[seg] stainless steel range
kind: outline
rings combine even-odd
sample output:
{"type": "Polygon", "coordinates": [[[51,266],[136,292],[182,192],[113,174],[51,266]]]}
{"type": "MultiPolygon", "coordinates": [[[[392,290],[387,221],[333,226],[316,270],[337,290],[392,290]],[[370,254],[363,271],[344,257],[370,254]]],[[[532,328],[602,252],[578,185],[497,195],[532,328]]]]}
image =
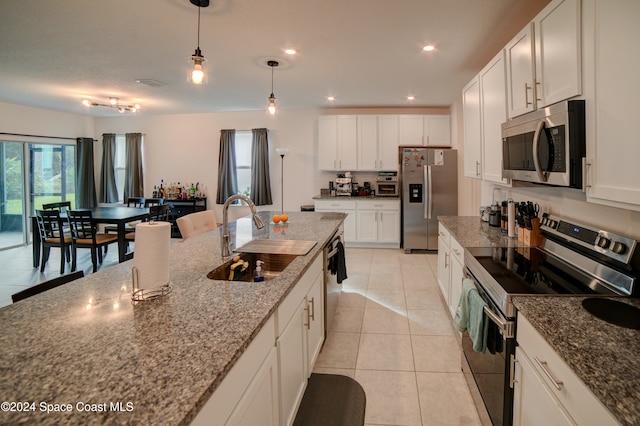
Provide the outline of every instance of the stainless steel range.
{"type": "Polygon", "coordinates": [[[481,416],[495,425],[512,425],[513,403],[512,365],[515,354],[515,329],[516,311],[511,301],[514,295],[604,294],[635,297],[639,295],[638,275],[640,260],[640,250],[635,240],[593,227],[573,222],[545,213],[541,221],[541,228],[545,237],[542,247],[493,247],[465,248],[465,274],[473,280],[479,293],[487,304],[484,311],[489,320],[489,338],[486,353],[475,352],[468,333],[464,332],[462,338],[463,355],[462,359],[463,369],[481,416]]]}

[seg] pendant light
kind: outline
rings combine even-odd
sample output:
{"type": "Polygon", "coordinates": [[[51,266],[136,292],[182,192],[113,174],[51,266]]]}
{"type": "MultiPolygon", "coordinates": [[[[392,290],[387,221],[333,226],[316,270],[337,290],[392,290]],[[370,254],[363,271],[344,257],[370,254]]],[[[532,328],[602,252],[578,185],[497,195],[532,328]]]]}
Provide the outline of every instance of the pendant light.
{"type": "Polygon", "coordinates": [[[268,96],[269,104],[267,110],[268,114],[274,116],[277,112],[276,104],[276,99],[273,92],[273,84],[274,68],[278,66],[279,64],[278,62],[273,60],[268,60],[267,65],[271,67],[272,71],[272,77],[271,92],[269,98],[268,96]]]}
{"type": "Polygon", "coordinates": [[[189,60],[193,61],[193,68],[189,75],[189,81],[196,85],[200,85],[206,83],[207,79],[202,65],[205,60],[199,45],[200,35],[200,11],[201,7],[209,7],[209,0],[189,0],[193,5],[198,6],[198,15],[197,38],[197,47],[194,53],[189,60]]]}

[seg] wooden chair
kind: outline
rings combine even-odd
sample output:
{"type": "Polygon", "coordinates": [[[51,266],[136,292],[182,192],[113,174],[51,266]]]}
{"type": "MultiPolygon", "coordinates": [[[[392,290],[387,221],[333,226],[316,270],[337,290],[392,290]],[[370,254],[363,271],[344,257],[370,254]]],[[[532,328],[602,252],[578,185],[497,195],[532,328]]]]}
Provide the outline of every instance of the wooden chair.
{"type": "Polygon", "coordinates": [[[164,199],[160,198],[146,198],[144,203],[144,207],[149,207],[155,205],[160,205],[164,204],[164,199]]]}
{"type": "MultiPolygon", "coordinates": [[[[152,221],[169,221],[169,214],[168,214],[170,206],[167,204],[162,204],[160,205],[153,205],[149,207],[150,211],[149,220],[152,221]]],[[[135,228],[134,232],[128,233],[125,236],[126,239],[130,241],[135,241],[135,228]]]]}
{"type": "Polygon", "coordinates": [[[67,213],[72,232],[72,271],[75,271],[77,262],[77,248],[90,248],[93,267],[93,273],[97,271],[98,260],[102,264],[102,248],[112,243],[117,243],[118,239],[117,235],[107,234],[100,234],[97,230],[97,226],[93,224],[91,211],[87,210],[71,210],[67,213]]]}
{"type": "Polygon", "coordinates": [[[15,303],[19,301],[43,292],[75,280],[84,277],[84,271],[76,271],[71,273],[49,280],[28,288],[12,295],[12,302],[15,303]]]}
{"type": "Polygon", "coordinates": [[[65,212],[69,210],[71,210],[71,202],[69,201],[62,201],[60,202],[56,202],[44,204],[42,206],[43,210],[57,210],[61,212],[65,212]]]}
{"type": "Polygon", "coordinates": [[[60,248],[60,274],[64,274],[65,264],[65,258],[67,261],[71,260],[70,251],[69,249],[72,245],[72,239],[70,235],[65,235],[64,230],[64,225],[65,221],[61,218],[59,210],[36,210],[36,218],[41,241],[42,251],[40,271],[43,272],[46,264],[49,258],[51,247],[60,248]]]}
{"type": "Polygon", "coordinates": [[[187,239],[191,237],[214,229],[219,226],[216,220],[215,214],[213,210],[205,210],[198,212],[189,214],[181,217],[176,220],[179,229],[183,239],[187,239]]]}
{"type": "MultiPolygon", "coordinates": [[[[145,203],[146,203],[146,199],[143,197],[129,197],[127,200],[127,207],[139,207],[137,208],[147,207],[145,203]]],[[[135,225],[140,222],[133,222],[125,224],[125,233],[135,232],[135,225]]],[[[118,232],[117,226],[105,226],[104,230],[105,234],[114,233],[118,232]]],[[[107,252],[105,249],[105,253],[107,252]]]]}

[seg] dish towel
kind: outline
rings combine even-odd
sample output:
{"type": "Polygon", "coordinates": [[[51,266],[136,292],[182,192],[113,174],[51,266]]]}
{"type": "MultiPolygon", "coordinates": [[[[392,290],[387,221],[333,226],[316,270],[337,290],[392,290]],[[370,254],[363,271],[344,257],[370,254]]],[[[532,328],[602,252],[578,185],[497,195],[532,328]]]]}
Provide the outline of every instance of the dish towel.
{"type": "Polygon", "coordinates": [[[339,241],[336,246],[338,251],[334,257],[335,261],[335,267],[337,278],[337,283],[341,285],[342,281],[348,278],[347,274],[346,265],[344,245],[339,241]]]}
{"type": "Polygon", "coordinates": [[[461,332],[468,331],[470,337],[473,343],[473,348],[476,352],[485,353],[487,344],[488,320],[484,314],[484,307],[486,304],[478,292],[472,280],[468,279],[464,279],[462,285],[462,291],[454,319],[454,323],[457,329],[461,332]]]}

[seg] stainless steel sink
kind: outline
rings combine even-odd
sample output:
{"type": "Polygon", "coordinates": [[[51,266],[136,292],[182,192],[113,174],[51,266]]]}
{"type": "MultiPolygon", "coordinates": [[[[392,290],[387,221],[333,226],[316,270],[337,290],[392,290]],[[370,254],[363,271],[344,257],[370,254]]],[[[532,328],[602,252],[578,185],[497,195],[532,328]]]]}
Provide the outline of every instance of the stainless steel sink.
{"type": "MultiPolygon", "coordinates": [[[[239,256],[244,261],[248,262],[249,266],[242,275],[238,277],[236,273],[235,281],[242,281],[249,282],[253,281],[255,268],[259,259],[265,263],[262,266],[263,274],[266,281],[276,278],[297,256],[292,254],[256,253],[236,253],[235,256],[239,256]]],[[[224,264],[213,270],[207,274],[208,279],[219,280],[230,281],[231,265],[235,263],[232,259],[224,264]]]]}
{"type": "Polygon", "coordinates": [[[300,255],[306,255],[317,243],[316,241],[298,240],[279,240],[257,239],[249,242],[242,246],[237,248],[237,252],[252,253],[264,253],[277,254],[300,255]]]}

